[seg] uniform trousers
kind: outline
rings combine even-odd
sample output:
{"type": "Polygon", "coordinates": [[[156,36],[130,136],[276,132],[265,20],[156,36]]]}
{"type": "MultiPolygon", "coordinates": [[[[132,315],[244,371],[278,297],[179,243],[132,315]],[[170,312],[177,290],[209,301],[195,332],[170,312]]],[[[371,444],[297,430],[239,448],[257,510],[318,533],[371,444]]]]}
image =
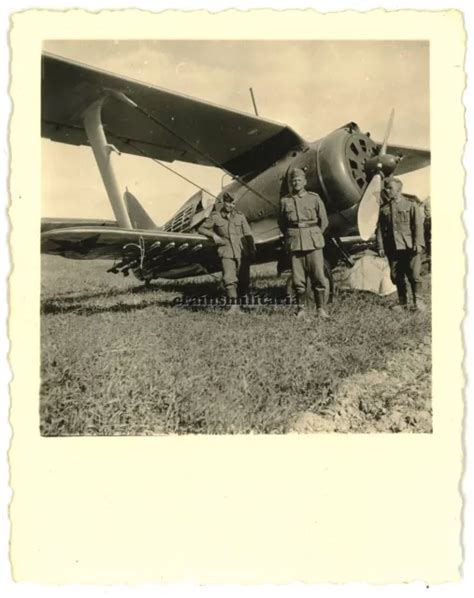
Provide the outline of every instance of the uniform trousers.
{"type": "Polygon", "coordinates": [[[231,299],[235,299],[248,293],[250,281],[250,263],[247,257],[241,256],[241,258],[221,258],[224,285],[226,290],[226,295],[231,299]]]}
{"type": "Polygon", "coordinates": [[[399,299],[401,304],[406,304],[407,300],[407,294],[406,279],[408,279],[414,296],[416,297],[419,291],[419,287],[421,283],[421,257],[420,253],[414,253],[411,249],[405,250],[398,250],[387,256],[390,267],[391,281],[396,285],[399,299]]]}
{"type": "Polygon", "coordinates": [[[303,297],[306,290],[306,276],[310,280],[312,288],[315,293],[324,293],[326,289],[326,278],[324,272],[324,259],[322,249],[314,249],[307,251],[297,251],[291,252],[291,265],[292,269],[293,285],[298,297],[303,297]]]}

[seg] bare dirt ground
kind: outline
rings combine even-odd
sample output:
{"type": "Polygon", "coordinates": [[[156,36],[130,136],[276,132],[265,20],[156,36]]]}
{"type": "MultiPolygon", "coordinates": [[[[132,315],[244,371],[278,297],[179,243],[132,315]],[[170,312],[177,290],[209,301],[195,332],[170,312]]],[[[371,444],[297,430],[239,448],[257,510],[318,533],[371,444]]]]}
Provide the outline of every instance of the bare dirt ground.
{"type": "MultiPolygon", "coordinates": [[[[262,306],[231,318],[219,307],[194,308],[174,306],[175,297],[219,293],[219,283],[212,277],[179,281],[160,281],[150,289],[145,289],[134,279],[106,274],[107,262],[80,262],[43,255],[41,312],[42,374],[40,410],[42,435],[136,435],[180,433],[386,432],[431,432],[431,312],[398,312],[391,310],[397,298],[350,291],[336,293],[329,321],[319,321],[314,312],[306,323],[295,319],[292,306],[262,306]]],[[[253,268],[253,290],[273,296],[284,296],[284,280],[277,278],[275,264],[253,268]]],[[[430,303],[430,275],[424,277],[425,302],[430,303]]]]}

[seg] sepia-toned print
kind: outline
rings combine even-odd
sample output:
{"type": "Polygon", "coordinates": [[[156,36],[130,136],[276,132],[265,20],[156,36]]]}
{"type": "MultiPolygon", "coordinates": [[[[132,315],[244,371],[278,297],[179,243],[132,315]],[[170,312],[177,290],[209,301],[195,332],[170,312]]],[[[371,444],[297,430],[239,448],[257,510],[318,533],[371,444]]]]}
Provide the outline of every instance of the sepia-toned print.
{"type": "Polygon", "coordinates": [[[43,43],[41,88],[42,178],[41,266],[41,360],[40,431],[43,436],[202,434],[360,433],[432,433],[431,374],[431,265],[429,41],[324,41],[56,40],[43,43]]]}

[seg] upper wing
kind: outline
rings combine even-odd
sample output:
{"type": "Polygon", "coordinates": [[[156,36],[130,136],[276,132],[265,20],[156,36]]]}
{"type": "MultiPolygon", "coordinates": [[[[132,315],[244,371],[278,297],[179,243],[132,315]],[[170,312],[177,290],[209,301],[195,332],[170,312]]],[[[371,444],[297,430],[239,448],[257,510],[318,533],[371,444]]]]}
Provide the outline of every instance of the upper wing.
{"type": "MultiPolygon", "coordinates": [[[[395,174],[399,175],[419,169],[423,168],[430,165],[430,160],[431,154],[430,150],[397,145],[387,145],[387,152],[388,154],[401,156],[401,160],[395,170],[395,174]]],[[[377,146],[379,151],[382,144],[378,143],[377,146]]]]}
{"type": "Polygon", "coordinates": [[[215,105],[151,85],[142,83],[45,53],[42,58],[42,135],[54,141],[78,145],[88,144],[82,120],[82,114],[89,105],[109,90],[122,92],[159,122],[154,122],[140,111],[112,97],[105,103],[102,113],[102,118],[107,135],[120,151],[140,155],[142,151],[148,156],[167,161],[177,160],[204,165],[219,165],[237,177],[252,171],[260,171],[266,168],[284,153],[306,143],[293,130],[282,124],[215,105]]]}

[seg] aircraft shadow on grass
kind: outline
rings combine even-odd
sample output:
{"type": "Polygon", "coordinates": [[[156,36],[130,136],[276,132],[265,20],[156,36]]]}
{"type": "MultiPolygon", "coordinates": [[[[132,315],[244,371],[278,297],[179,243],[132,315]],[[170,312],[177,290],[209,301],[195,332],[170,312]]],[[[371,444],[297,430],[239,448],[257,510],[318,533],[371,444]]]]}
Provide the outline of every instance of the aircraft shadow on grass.
{"type": "MultiPolygon", "coordinates": [[[[100,293],[80,295],[69,297],[49,299],[44,300],[41,305],[41,315],[45,316],[71,314],[85,316],[91,316],[103,313],[127,313],[154,307],[173,308],[177,311],[182,310],[196,312],[226,313],[226,305],[202,305],[190,303],[186,304],[186,300],[202,297],[215,298],[223,297],[223,293],[218,286],[202,287],[197,293],[195,286],[191,289],[183,289],[183,285],[176,285],[176,294],[171,295],[175,287],[167,288],[171,296],[158,295],[156,288],[139,287],[132,290],[110,293],[100,293]],[[150,300],[138,303],[125,300],[132,295],[151,296],[150,300]],[[103,299],[105,298],[115,299],[117,301],[103,305],[88,302],[92,299],[103,299]],[[189,290],[193,292],[185,292],[189,290]]],[[[337,295],[339,299],[343,300],[347,297],[357,295],[381,305],[385,305],[387,299],[365,291],[338,290],[337,295]]],[[[277,285],[258,289],[254,293],[277,299],[285,299],[285,288],[277,285]]],[[[295,306],[289,305],[281,305],[276,309],[270,305],[258,307],[269,314],[281,313],[292,310],[295,306]]],[[[310,291],[308,295],[309,303],[313,302],[310,291]]]]}
{"type": "MultiPolygon", "coordinates": [[[[74,294],[63,296],[56,296],[44,298],[41,303],[41,315],[58,315],[70,313],[87,316],[107,312],[118,312],[125,313],[156,306],[163,307],[177,307],[192,311],[202,311],[208,309],[222,311],[222,306],[213,306],[193,305],[189,300],[206,296],[211,299],[217,299],[224,296],[224,288],[220,279],[208,281],[162,281],[156,284],[138,286],[126,289],[113,289],[106,291],[74,294]],[[127,301],[127,297],[140,296],[144,298],[144,302],[140,303],[127,301]],[[112,301],[104,305],[89,303],[94,300],[108,300],[112,301]],[[181,304],[188,302],[185,308],[181,304]],[[179,298],[180,302],[175,301],[179,298]]],[[[252,293],[274,298],[285,298],[285,287],[273,276],[259,276],[252,286],[252,293]]]]}

